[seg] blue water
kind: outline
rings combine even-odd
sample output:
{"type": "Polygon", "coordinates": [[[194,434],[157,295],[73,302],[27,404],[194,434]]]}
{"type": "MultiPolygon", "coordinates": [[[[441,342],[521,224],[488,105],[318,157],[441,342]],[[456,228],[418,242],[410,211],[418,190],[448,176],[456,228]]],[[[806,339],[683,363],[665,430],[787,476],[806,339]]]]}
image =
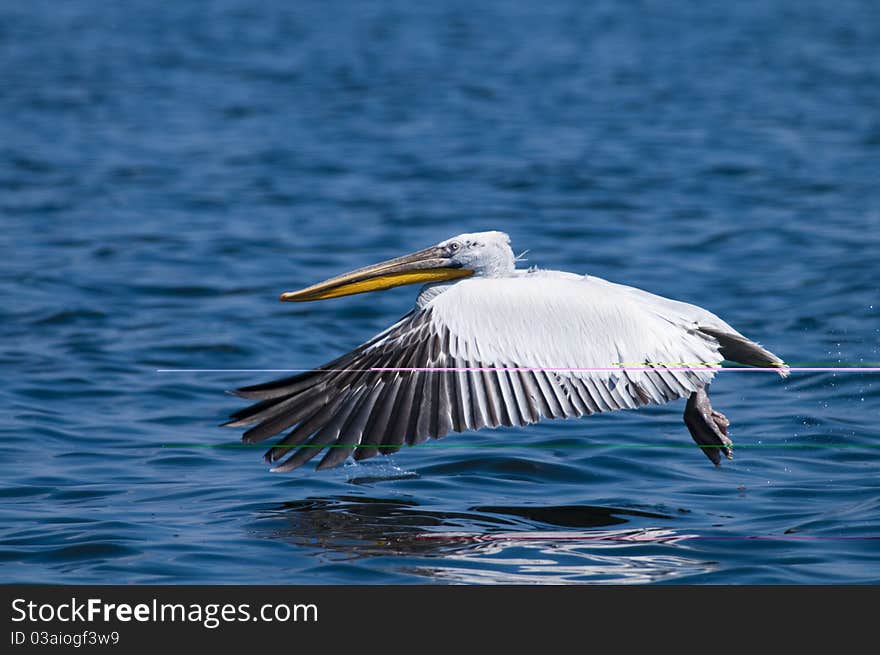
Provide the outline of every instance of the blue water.
{"type": "Polygon", "coordinates": [[[437,3],[389,2],[105,2],[34,0],[0,6],[0,287],[2,327],[0,346],[0,576],[5,583],[418,583],[479,582],[880,583],[880,375],[867,373],[721,374],[712,388],[713,405],[731,417],[736,459],[715,470],[692,442],[681,420],[682,404],[515,429],[471,433],[321,473],[269,474],[258,449],[237,448],[239,432],[216,426],[244,403],[223,391],[280,375],[260,372],[158,373],[158,369],[279,369],[319,365],[362,342],[408,310],[415,288],[303,305],[278,304],[278,293],[470,230],[504,229],[531,265],[589,273],[705,306],[794,364],[877,365],[880,354],[880,3],[849,1],[437,3]]]}

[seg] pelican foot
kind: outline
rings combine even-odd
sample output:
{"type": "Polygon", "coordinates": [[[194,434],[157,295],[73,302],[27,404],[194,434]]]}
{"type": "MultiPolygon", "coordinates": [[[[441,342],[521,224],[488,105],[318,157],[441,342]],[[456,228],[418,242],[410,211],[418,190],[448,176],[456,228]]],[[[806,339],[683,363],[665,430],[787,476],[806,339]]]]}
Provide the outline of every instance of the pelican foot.
{"type": "Polygon", "coordinates": [[[714,465],[719,466],[722,454],[729,460],[733,459],[732,450],[733,444],[728,435],[729,420],[721,413],[712,408],[706,390],[701,389],[691,394],[687,402],[684,414],[684,420],[694,440],[714,465]]]}

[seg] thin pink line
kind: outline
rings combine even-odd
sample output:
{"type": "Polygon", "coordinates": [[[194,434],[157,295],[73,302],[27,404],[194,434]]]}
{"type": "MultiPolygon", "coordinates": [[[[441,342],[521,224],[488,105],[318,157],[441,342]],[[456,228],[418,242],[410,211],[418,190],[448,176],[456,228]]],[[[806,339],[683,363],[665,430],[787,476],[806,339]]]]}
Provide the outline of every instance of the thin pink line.
{"type": "Polygon", "coordinates": [[[751,535],[724,537],[724,536],[700,535],[693,538],[708,541],[740,540],[763,541],[876,541],[880,540],[880,535],[869,535],[864,537],[854,536],[840,536],[840,537],[816,535],[786,535],[782,536],[766,535],[751,535]]]}
{"type": "Polygon", "coordinates": [[[880,367],[757,367],[753,368],[737,367],[645,367],[602,367],[580,368],[520,367],[452,367],[448,368],[440,367],[376,367],[369,370],[380,372],[401,372],[410,371],[415,372],[438,371],[511,371],[515,372],[526,371],[586,372],[592,371],[599,372],[630,371],[725,371],[750,371],[755,372],[768,371],[777,373],[781,371],[800,372],[880,372],[880,367]]]}
{"type": "Polygon", "coordinates": [[[643,366],[641,367],[589,367],[585,368],[545,367],[377,367],[360,369],[354,368],[332,369],[313,368],[287,369],[156,369],[156,373],[195,373],[282,372],[425,372],[436,371],[445,372],[462,371],[509,371],[514,372],[537,371],[570,372],[608,372],[631,371],[701,371],[724,372],[736,371],[753,372],[821,372],[880,373],[880,367],[721,367],[657,367],[643,366]]]}
{"type": "Polygon", "coordinates": [[[483,534],[467,535],[454,535],[430,534],[418,535],[416,539],[433,540],[488,541],[619,541],[634,542],[667,541],[688,539],[695,540],[738,541],[748,540],[763,541],[851,541],[880,540],[880,535],[874,536],[818,536],[798,535],[778,536],[756,535],[713,536],[693,535],[667,535],[653,536],[637,534],[632,534],[615,536],[603,535],[546,536],[536,535],[518,535],[509,533],[500,535],[487,535],[483,534]]]}
{"type": "Polygon", "coordinates": [[[556,537],[532,535],[522,536],[508,534],[506,535],[418,535],[415,539],[424,540],[483,542],[492,541],[609,541],[642,542],[681,540],[686,538],[691,539],[697,537],[688,535],[674,535],[654,537],[643,535],[599,536],[556,536],[556,537]]]}

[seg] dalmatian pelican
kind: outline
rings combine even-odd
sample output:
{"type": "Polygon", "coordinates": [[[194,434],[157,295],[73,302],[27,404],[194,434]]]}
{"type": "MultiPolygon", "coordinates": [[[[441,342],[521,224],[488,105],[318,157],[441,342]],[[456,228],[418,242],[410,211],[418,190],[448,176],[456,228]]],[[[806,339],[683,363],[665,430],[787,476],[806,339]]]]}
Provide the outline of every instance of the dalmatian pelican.
{"type": "Polygon", "coordinates": [[[233,414],[226,427],[252,426],[242,436],[244,443],[257,443],[287,431],[265,454],[274,471],[292,471],[324,451],[318,470],[338,466],[351,455],[361,460],[457,432],[502,426],[524,426],[544,419],[576,417],[686,399],[684,421],[694,440],[717,467],[723,455],[732,460],[729,420],[710,405],[707,389],[723,360],[776,369],[784,377],[789,369],[782,360],[706,309],[592,276],[536,268],[518,269],[507,233],[490,231],[458,235],[423,250],[347,273],[297,291],[280,294],[281,302],[307,302],[376,291],[409,284],[422,284],[414,308],[393,325],[350,352],[318,368],[278,380],[238,389],[232,393],[257,402],[233,414]]]}

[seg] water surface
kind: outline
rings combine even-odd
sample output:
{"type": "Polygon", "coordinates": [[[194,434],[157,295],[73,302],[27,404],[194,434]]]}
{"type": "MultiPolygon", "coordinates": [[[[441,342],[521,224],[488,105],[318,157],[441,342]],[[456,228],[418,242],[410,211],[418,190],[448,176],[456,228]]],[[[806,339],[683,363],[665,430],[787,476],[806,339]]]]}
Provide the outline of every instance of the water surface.
{"type": "Polygon", "coordinates": [[[876,374],[800,373],[783,382],[771,374],[725,373],[713,385],[713,404],[731,418],[737,458],[716,470],[693,445],[681,420],[682,405],[463,435],[324,473],[268,474],[259,450],[237,448],[239,434],[216,426],[243,403],[223,391],[276,376],[268,372],[158,373],[157,369],[278,369],[319,365],[363,341],[409,309],[415,288],[298,306],[278,304],[276,294],[467,231],[504,229],[531,265],[589,273],[705,306],[794,364],[875,365],[880,358],[880,59],[880,5],[872,2],[598,2],[486,3],[223,2],[128,3],[34,1],[0,8],[0,219],[2,318],[0,409],[0,572],[5,582],[124,583],[494,583],[499,582],[880,583],[880,385],[876,374]]]}

